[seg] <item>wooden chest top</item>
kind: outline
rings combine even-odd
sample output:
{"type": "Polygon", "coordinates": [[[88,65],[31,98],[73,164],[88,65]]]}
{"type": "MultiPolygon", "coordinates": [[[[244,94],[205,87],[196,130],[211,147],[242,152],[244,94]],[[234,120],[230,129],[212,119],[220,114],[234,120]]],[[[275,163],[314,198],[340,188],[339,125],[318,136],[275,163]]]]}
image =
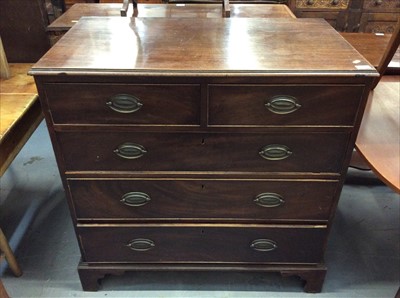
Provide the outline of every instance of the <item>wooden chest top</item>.
{"type": "Polygon", "coordinates": [[[189,19],[95,17],[84,17],[32,68],[31,75],[52,74],[125,74],[206,76],[211,75],[223,76],[248,75],[337,75],[342,76],[377,75],[373,67],[354,49],[324,20],[316,19],[189,19]]]}

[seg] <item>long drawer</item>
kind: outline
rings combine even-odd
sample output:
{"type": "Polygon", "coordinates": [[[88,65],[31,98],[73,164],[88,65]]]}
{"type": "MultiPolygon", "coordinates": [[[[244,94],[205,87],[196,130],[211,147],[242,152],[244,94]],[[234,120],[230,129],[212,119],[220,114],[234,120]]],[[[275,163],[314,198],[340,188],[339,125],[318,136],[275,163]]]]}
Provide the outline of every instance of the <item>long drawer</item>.
{"type": "Polygon", "coordinates": [[[320,263],[322,259],[322,253],[327,232],[326,226],[261,226],[253,225],[249,226],[235,225],[178,225],[120,226],[114,226],[78,227],[77,232],[83,248],[83,260],[87,262],[148,263],[199,263],[203,262],[254,263],[264,264],[273,263],[320,263]]]}
{"type": "Polygon", "coordinates": [[[58,84],[45,84],[45,91],[53,122],[57,124],[140,124],[145,125],[151,124],[188,125],[200,125],[200,85],[189,84],[185,85],[171,85],[149,84],[138,85],[128,84],[58,84]]]}
{"type": "Polygon", "coordinates": [[[341,125],[353,126],[354,116],[356,114],[364,87],[360,86],[330,85],[209,85],[209,124],[217,126],[243,126],[252,125],[256,126],[281,125],[324,125],[328,126],[341,125]]]}
{"type": "Polygon", "coordinates": [[[148,133],[94,132],[63,132],[57,134],[63,152],[68,152],[64,156],[67,171],[225,171],[274,172],[340,172],[347,145],[350,135],[343,133],[284,133],[244,134],[216,134],[174,133],[166,134],[148,133]]]}
{"type": "Polygon", "coordinates": [[[247,181],[243,180],[162,180],[158,179],[140,180],[136,179],[100,180],[85,179],[81,180],[69,179],[68,184],[75,207],[76,216],[77,220],[116,220],[120,221],[133,220],[191,220],[195,219],[212,220],[229,220],[233,222],[240,220],[268,220],[273,219],[286,220],[328,220],[335,191],[337,187],[337,181],[327,180],[322,181],[312,180],[247,181]]]}

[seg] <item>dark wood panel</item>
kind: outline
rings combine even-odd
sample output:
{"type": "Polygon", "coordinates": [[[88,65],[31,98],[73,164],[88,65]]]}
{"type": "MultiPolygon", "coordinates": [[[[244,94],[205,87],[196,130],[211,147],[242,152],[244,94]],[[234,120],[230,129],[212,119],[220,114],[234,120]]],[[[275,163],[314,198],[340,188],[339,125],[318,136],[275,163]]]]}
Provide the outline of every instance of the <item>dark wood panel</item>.
{"type": "MultiPolygon", "coordinates": [[[[46,84],[45,89],[48,103],[54,123],[83,124],[168,124],[193,125],[200,125],[200,85],[169,85],[147,84],[136,85],[130,84],[105,84],[46,84]],[[113,97],[119,95],[134,97],[138,100],[141,105],[140,109],[134,112],[119,112],[111,108],[109,104],[113,97]]],[[[122,102],[122,108],[127,108],[127,105],[122,102]]]]}
{"type": "Polygon", "coordinates": [[[167,134],[147,133],[120,133],[100,132],[94,133],[65,132],[57,134],[63,152],[68,152],[64,156],[66,171],[194,171],[285,172],[311,172],[315,173],[326,172],[340,173],[347,146],[349,135],[344,133],[315,133],[303,134],[299,133],[273,134],[217,134],[173,133],[167,134]],[[261,150],[266,146],[276,144],[285,146],[292,152],[287,158],[280,160],[268,160],[260,156],[261,150]],[[127,142],[142,146],[146,151],[141,158],[128,159],[118,156],[114,151],[127,142]]]}
{"type": "Polygon", "coordinates": [[[46,27],[49,22],[47,18],[47,13],[44,6],[45,1],[41,0],[0,0],[0,7],[1,14],[0,21],[0,33],[8,62],[21,63],[29,63],[38,61],[50,48],[50,42],[46,32],[46,27]]]}
{"type": "Polygon", "coordinates": [[[301,228],[295,226],[279,227],[220,226],[216,225],[192,226],[174,225],[157,226],[139,226],[135,227],[123,226],[83,228],[78,228],[77,232],[81,240],[84,253],[83,260],[87,262],[115,262],[122,263],[133,262],[137,263],[194,262],[230,262],[267,264],[268,263],[320,263],[322,259],[322,252],[327,232],[325,226],[301,228]],[[147,239],[153,241],[155,247],[146,251],[134,251],[128,245],[133,239],[147,239]],[[256,251],[250,247],[253,241],[258,239],[266,239],[274,241],[277,247],[271,251],[256,251]]]}
{"type": "Polygon", "coordinates": [[[167,180],[157,179],[91,180],[69,180],[68,184],[75,207],[76,216],[78,220],[142,220],[146,219],[157,220],[178,220],[189,219],[228,220],[232,221],[245,220],[268,220],[272,219],[287,220],[320,220],[325,221],[329,216],[337,187],[337,181],[289,180],[250,181],[242,180],[184,180],[167,180]],[[133,192],[139,192],[147,194],[151,200],[146,203],[139,205],[144,200],[137,201],[138,206],[128,206],[121,201],[124,195],[133,192]],[[265,195],[269,193],[283,201],[270,200],[270,205],[261,205],[254,200],[261,194],[265,195]]]}
{"type": "Polygon", "coordinates": [[[212,125],[233,125],[237,126],[244,125],[332,125],[348,125],[352,126],[354,123],[354,115],[357,111],[364,86],[317,85],[282,85],[278,86],[258,85],[211,85],[209,88],[209,123],[212,125]],[[301,107],[294,107],[293,112],[282,114],[278,111],[274,112],[269,109],[265,105],[278,96],[282,98],[283,105],[287,107],[287,101],[290,100],[301,107]]]}

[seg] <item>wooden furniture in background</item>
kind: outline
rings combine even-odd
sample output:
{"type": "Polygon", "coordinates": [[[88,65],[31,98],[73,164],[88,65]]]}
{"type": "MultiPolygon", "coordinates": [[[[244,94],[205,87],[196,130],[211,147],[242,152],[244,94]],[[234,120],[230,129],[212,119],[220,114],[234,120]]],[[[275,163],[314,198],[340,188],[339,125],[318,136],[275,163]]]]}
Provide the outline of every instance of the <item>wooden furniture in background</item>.
{"type": "Polygon", "coordinates": [[[360,19],[360,26],[359,31],[364,32],[374,32],[393,33],[396,23],[400,16],[400,0],[364,0],[362,4],[362,13],[360,19]]]}
{"type": "Polygon", "coordinates": [[[323,18],[331,24],[335,29],[339,31],[343,31],[345,27],[346,21],[347,10],[349,6],[350,0],[289,0],[288,5],[295,15],[299,18],[323,18]]]}
{"type": "Polygon", "coordinates": [[[8,242],[1,228],[0,229],[0,261],[6,260],[10,268],[14,275],[18,277],[22,275],[22,271],[17,261],[11,248],[10,247],[8,242]]]}
{"type": "MultiPolygon", "coordinates": [[[[392,33],[398,17],[400,16],[400,0],[278,0],[274,1],[252,0],[230,0],[231,4],[246,4],[255,3],[267,5],[271,4],[287,4],[295,15],[300,18],[323,18],[329,22],[335,29],[342,32],[392,33]]],[[[210,4],[209,2],[222,3],[222,0],[139,0],[139,3],[171,3],[185,3],[204,2],[210,4]]],[[[122,0],[99,0],[100,3],[122,3],[122,0]]],[[[74,0],[70,0],[70,4],[86,2],[92,2],[94,1],[74,0]]]]}
{"type": "Polygon", "coordinates": [[[2,38],[4,49],[9,63],[29,63],[36,62],[50,47],[50,43],[46,28],[49,23],[44,0],[2,0],[0,3],[1,18],[0,16],[0,35],[2,38]]]}
{"type": "Polygon", "coordinates": [[[372,66],[323,20],[314,19],[208,18],[82,18],[30,71],[35,78],[57,160],[67,194],[72,218],[82,254],[78,270],[84,290],[98,290],[98,280],[109,274],[119,274],[131,270],[204,270],[277,271],[285,275],[298,275],[306,281],[305,291],[317,293],[321,290],[326,271],[323,255],[371,83],[378,74],[372,66]]]}
{"type": "Polygon", "coordinates": [[[1,119],[0,144],[1,148],[0,157],[0,175],[2,175],[43,118],[37,94],[36,87],[32,78],[26,74],[32,65],[30,64],[10,63],[10,69],[12,74],[10,78],[5,80],[1,79],[0,84],[0,102],[1,119]]]}
{"type": "Polygon", "coordinates": [[[382,77],[385,73],[387,69],[389,64],[393,58],[400,45],[400,17],[399,17],[396,25],[389,41],[388,42],[386,50],[384,51],[380,62],[377,68],[376,68],[380,75],[377,79],[376,77],[372,86],[372,89],[376,87],[382,77]]]}
{"type": "Polygon", "coordinates": [[[337,31],[376,33],[392,33],[395,25],[400,14],[400,1],[396,0],[288,0],[288,5],[297,17],[302,18],[325,18],[337,31]]]}
{"type": "Polygon", "coordinates": [[[400,76],[387,75],[382,77],[380,82],[373,91],[371,91],[356,143],[356,149],[366,161],[377,176],[386,184],[399,194],[400,192],[400,76]]]}
{"type": "Polygon", "coordinates": [[[70,6],[71,8],[74,4],[81,3],[97,3],[100,1],[96,0],[64,0],[65,4],[65,5],[66,10],[70,9],[70,6]]]}
{"type": "Polygon", "coordinates": [[[11,74],[7,59],[6,55],[5,54],[3,45],[1,37],[0,38],[0,78],[6,79],[10,78],[11,74]]]}
{"type": "MultiPolygon", "coordinates": [[[[194,18],[222,18],[222,8],[221,4],[187,4],[183,6],[174,4],[139,4],[135,16],[140,17],[156,17],[169,18],[173,17],[194,18]]],[[[121,5],[117,4],[76,4],[60,17],[48,26],[47,30],[52,34],[62,34],[69,30],[72,26],[76,24],[81,17],[86,16],[116,16],[120,15],[120,11],[121,5]]],[[[276,18],[296,18],[286,5],[277,5],[273,4],[269,5],[259,4],[231,4],[231,13],[230,17],[234,18],[247,17],[276,18]]],[[[133,12],[133,8],[131,4],[128,13],[133,12]]]]}
{"type": "Polygon", "coordinates": [[[386,50],[390,39],[392,34],[390,34],[361,33],[341,32],[340,34],[358,51],[376,68],[378,67],[386,50]]]}
{"type": "MultiPolygon", "coordinates": [[[[22,275],[22,271],[8,242],[0,226],[0,263],[5,259],[13,273],[17,277],[22,275]]],[[[0,77],[1,81],[10,79],[11,75],[11,72],[4,49],[1,37],[0,38],[0,64],[1,68],[0,77]]],[[[2,120],[3,114],[1,92],[0,94],[0,145],[2,144],[3,130],[4,126],[2,120]]],[[[3,174],[3,163],[8,163],[2,155],[3,146],[0,146],[0,170],[1,168],[0,178],[3,174]]],[[[3,284],[0,279],[0,297],[8,298],[9,297],[3,284]]]]}
{"type": "MultiPolygon", "coordinates": [[[[393,33],[390,37],[380,57],[376,67],[380,75],[379,77],[374,79],[372,86],[374,89],[370,94],[356,143],[357,152],[364,158],[367,163],[378,177],[395,191],[400,193],[400,76],[384,75],[388,66],[400,44],[400,18],[393,33]]],[[[366,42],[365,52],[369,51],[368,44],[373,49],[376,47],[366,42]]]]}
{"type": "MultiPolygon", "coordinates": [[[[0,84],[0,178],[43,118],[40,105],[37,94],[36,87],[32,78],[27,75],[27,71],[31,68],[31,64],[11,64],[10,65],[11,76],[7,79],[1,79],[0,84]]],[[[6,239],[0,227],[0,250],[2,251],[12,271],[16,276],[20,276],[22,272],[6,239]]]]}

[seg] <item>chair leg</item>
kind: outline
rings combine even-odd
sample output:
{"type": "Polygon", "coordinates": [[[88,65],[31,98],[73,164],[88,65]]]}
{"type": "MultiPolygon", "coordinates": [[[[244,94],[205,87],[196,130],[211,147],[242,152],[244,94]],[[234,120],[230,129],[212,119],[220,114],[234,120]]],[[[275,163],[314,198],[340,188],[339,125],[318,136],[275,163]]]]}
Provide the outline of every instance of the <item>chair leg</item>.
{"type": "Polygon", "coordinates": [[[4,254],[10,268],[14,274],[14,275],[18,277],[22,275],[22,271],[11,249],[5,236],[0,227],[0,250],[5,253],[4,254]]]}
{"type": "Polygon", "coordinates": [[[0,297],[7,298],[9,298],[9,295],[8,295],[4,286],[1,280],[0,281],[0,297]]]}

